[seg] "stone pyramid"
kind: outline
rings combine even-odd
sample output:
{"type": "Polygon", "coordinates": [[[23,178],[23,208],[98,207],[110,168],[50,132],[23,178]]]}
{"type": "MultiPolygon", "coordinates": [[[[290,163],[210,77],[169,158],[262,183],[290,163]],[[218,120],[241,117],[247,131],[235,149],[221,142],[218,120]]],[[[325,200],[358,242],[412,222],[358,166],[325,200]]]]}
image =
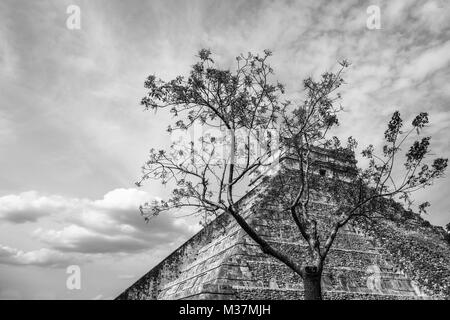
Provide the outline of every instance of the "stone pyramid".
{"type": "MultiPolygon", "coordinates": [[[[443,228],[432,226],[416,214],[408,213],[410,217],[405,221],[381,221],[369,228],[364,224],[354,222],[341,231],[328,255],[322,279],[323,299],[448,299],[450,295],[450,245],[444,241],[443,228]]],[[[117,297],[119,299],[303,299],[303,282],[294,272],[274,258],[264,254],[230,216],[222,214],[187,241],[117,297]]],[[[268,205],[255,209],[257,197],[263,197],[270,189],[272,176],[261,180],[239,203],[240,212],[261,235],[274,246],[281,248],[300,261],[307,255],[307,246],[292,220],[268,205]]],[[[324,198],[313,201],[312,211],[316,212],[316,218],[326,223],[327,214],[334,205],[324,198]]],[[[392,212],[404,211],[402,206],[392,203],[392,212]]],[[[283,169],[274,174],[283,174],[283,169]]]]}

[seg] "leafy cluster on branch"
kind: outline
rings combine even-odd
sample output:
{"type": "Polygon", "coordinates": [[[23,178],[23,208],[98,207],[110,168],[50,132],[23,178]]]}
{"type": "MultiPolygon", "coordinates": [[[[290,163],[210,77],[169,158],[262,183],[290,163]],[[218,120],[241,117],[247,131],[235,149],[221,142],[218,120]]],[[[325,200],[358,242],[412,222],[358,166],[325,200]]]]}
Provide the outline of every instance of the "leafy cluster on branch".
{"type": "MultiPolygon", "coordinates": [[[[441,158],[437,158],[429,162],[428,156],[430,155],[430,141],[431,137],[421,137],[422,130],[429,124],[428,114],[423,112],[416,116],[412,122],[411,127],[407,131],[403,131],[403,121],[398,111],[396,111],[389,122],[388,127],[384,134],[385,142],[382,147],[382,155],[377,155],[374,151],[374,146],[370,145],[362,151],[362,156],[369,160],[369,166],[364,170],[362,170],[360,176],[365,185],[372,187],[377,194],[384,196],[390,197],[398,195],[410,206],[413,202],[410,198],[411,193],[421,188],[431,185],[435,179],[442,177],[448,164],[448,159],[441,158]],[[405,154],[405,158],[403,174],[400,178],[394,177],[393,172],[402,172],[401,168],[395,167],[400,156],[399,152],[414,132],[417,137],[405,154]]],[[[430,203],[426,202],[418,206],[421,213],[424,212],[430,203]]]]}
{"type": "Polygon", "coordinates": [[[140,208],[143,215],[151,216],[174,208],[189,207],[198,212],[213,214],[227,209],[233,201],[233,187],[242,181],[254,168],[263,166],[262,159],[273,152],[277,146],[266,142],[268,129],[275,126],[278,114],[283,106],[279,98],[284,92],[284,86],[270,79],[274,71],[266,61],[272,53],[266,49],[263,55],[241,55],[236,58],[236,71],[224,70],[217,67],[210,51],[203,48],[198,55],[199,61],[193,65],[189,77],[180,76],[167,82],[150,75],[145,82],[145,88],[149,90],[141,102],[147,109],[158,110],[168,108],[176,119],[174,126],[169,126],[168,131],[180,130],[186,132],[195,126],[203,131],[203,135],[197,139],[188,136],[188,141],[174,141],[169,150],[150,150],[149,159],[142,167],[143,174],[138,186],[148,179],[160,180],[164,184],[173,183],[175,187],[169,200],[145,205],[140,208]],[[207,129],[215,129],[214,133],[204,133],[207,129]]]}
{"type": "Polygon", "coordinates": [[[170,108],[170,112],[177,118],[183,111],[187,112],[180,120],[176,121],[175,127],[168,127],[169,132],[175,129],[186,129],[190,127],[197,121],[203,124],[214,126],[223,125],[230,129],[247,128],[251,129],[255,126],[268,126],[274,121],[276,114],[281,108],[277,98],[284,92],[284,87],[280,83],[272,84],[267,79],[273,74],[273,70],[266,62],[267,58],[271,55],[271,51],[265,51],[263,56],[255,55],[250,53],[246,56],[242,55],[238,57],[236,71],[223,70],[216,67],[210,51],[203,48],[198,55],[200,61],[193,65],[189,77],[179,76],[168,82],[158,79],[153,75],[149,76],[145,82],[145,86],[148,90],[147,95],[140,102],[146,109],[153,109],[170,108]]]}

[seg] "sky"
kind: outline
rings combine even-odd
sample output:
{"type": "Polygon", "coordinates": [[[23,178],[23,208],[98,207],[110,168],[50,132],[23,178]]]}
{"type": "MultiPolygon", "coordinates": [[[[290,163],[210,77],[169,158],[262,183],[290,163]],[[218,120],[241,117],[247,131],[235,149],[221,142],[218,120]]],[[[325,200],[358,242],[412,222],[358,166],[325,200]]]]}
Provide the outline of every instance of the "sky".
{"type": "MultiPolygon", "coordinates": [[[[397,109],[409,123],[418,112],[429,112],[431,125],[425,132],[432,136],[432,150],[437,156],[450,157],[450,111],[450,7],[447,0],[413,1],[282,1],[249,0],[215,1],[148,1],[2,0],[0,6],[0,299],[112,299],[198,230],[196,220],[174,214],[161,216],[145,225],[137,206],[149,200],[166,197],[170,190],[157,183],[149,183],[138,189],[134,185],[150,148],[168,146],[170,138],[165,130],[172,120],[166,113],[144,112],[139,103],[145,92],[143,85],[145,78],[152,74],[167,80],[187,74],[199,49],[210,48],[217,62],[224,68],[232,67],[234,58],[241,53],[272,50],[271,64],[275,71],[275,78],[285,84],[290,95],[302,95],[302,79],[336,69],[338,59],[347,59],[353,63],[345,75],[346,84],[342,89],[344,111],[336,135],[356,137],[360,146],[380,145],[388,118],[397,109]],[[67,268],[72,265],[80,266],[80,289],[69,289],[67,268]],[[70,4],[80,7],[80,29],[68,28],[67,20],[71,18],[70,4]],[[372,13],[370,5],[380,8],[380,28],[367,27],[372,13]]],[[[438,226],[450,222],[449,178],[445,177],[428,189],[417,194],[417,201],[429,200],[432,204],[425,218],[438,226]]]]}

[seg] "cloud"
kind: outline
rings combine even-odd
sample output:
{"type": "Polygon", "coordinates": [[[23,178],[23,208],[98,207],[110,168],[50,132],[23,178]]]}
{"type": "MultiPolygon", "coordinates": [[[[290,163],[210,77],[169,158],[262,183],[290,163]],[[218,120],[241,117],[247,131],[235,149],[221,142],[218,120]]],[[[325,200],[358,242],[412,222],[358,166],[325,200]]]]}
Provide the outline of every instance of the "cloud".
{"type": "Polygon", "coordinates": [[[54,252],[81,253],[86,254],[129,253],[151,249],[171,244],[186,238],[198,230],[199,226],[191,221],[168,214],[153,219],[149,224],[145,223],[138,210],[139,205],[152,199],[147,192],[131,188],[133,189],[115,189],[105,194],[102,199],[94,200],[63,197],[58,195],[44,196],[34,191],[26,192],[16,195],[8,195],[0,198],[1,220],[13,223],[35,222],[39,219],[49,219],[53,221],[59,221],[61,228],[53,228],[43,227],[43,223],[31,233],[33,237],[43,243],[54,252]]]}
{"type": "Polygon", "coordinates": [[[408,64],[404,67],[401,73],[401,78],[409,80],[407,81],[421,80],[433,73],[446,67],[450,62],[450,40],[442,44],[432,47],[425,50],[421,53],[408,64]]]}
{"type": "Polygon", "coordinates": [[[37,250],[30,251],[26,252],[18,249],[0,245],[0,263],[4,264],[15,265],[30,265],[50,267],[55,267],[66,266],[74,261],[74,258],[56,250],[44,248],[37,250]]]}
{"type": "Polygon", "coordinates": [[[59,196],[44,196],[40,195],[35,191],[28,191],[30,192],[25,192],[15,195],[8,195],[0,197],[0,220],[14,223],[35,222],[40,218],[60,211],[66,208],[72,202],[59,196]]]}
{"type": "Polygon", "coordinates": [[[411,14],[413,18],[415,18],[422,28],[422,30],[427,30],[431,33],[439,34],[443,31],[443,26],[448,25],[450,18],[450,11],[446,9],[448,2],[444,0],[428,0],[418,5],[412,10],[411,14]]]}
{"type": "Polygon", "coordinates": [[[54,249],[61,251],[68,252],[96,253],[132,252],[150,248],[151,244],[144,239],[138,239],[139,234],[129,235],[125,233],[129,233],[124,230],[115,234],[111,235],[93,231],[89,229],[75,225],[71,225],[60,230],[44,230],[40,228],[35,231],[34,234],[37,238],[54,249]]]}

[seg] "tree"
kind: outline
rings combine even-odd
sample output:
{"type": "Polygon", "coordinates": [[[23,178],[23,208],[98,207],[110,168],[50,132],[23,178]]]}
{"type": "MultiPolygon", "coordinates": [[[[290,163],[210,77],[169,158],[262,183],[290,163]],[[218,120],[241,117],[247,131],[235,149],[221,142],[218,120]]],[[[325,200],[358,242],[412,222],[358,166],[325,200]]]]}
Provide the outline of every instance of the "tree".
{"type": "MultiPolygon", "coordinates": [[[[303,279],[306,299],[322,299],[321,278],[326,258],[340,230],[352,220],[384,218],[383,209],[389,199],[400,197],[411,205],[410,195],[417,189],[431,185],[434,180],[442,176],[447,166],[447,159],[438,158],[428,164],[430,137],[419,138],[423,128],[428,124],[428,114],[422,113],[412,120],[411,128],[403,133],[403,122],[398,111],[394,113],[385,132],[381,156],[377,155],[372,145],[361,153],[368,161],[368,167],[345,176],[337,174],[323,177],[319,172],[320,162],[317,155],[320,150],[328,150],[338,156],[351,159],[357,144],[352,137],[344,148],[337,137],[330,137],[329,131],[339,124],[338,115],[342,108],[336,106],[341,98],[337,90],[344,82],[342,76],[349,63],[343,60],[337,72],[326,72],[317,82],[310,77],[304,81],[306,97],[300,104],[284,99],[284,85],[272,81],[273,71],[267,61],[272,53],[266,49],[263,55],[239,55],[234,72],[220,69],[215,63],[209,50],[202,49],[187,79],[180,76],[168,82],[149,76],[144,84],[149,93],[141,100],[146,109],[168,109],[178,119],[173,127],[169,126],[168,131],[172,133],[178,131],[193,132],[198,124],[205,131],[198,140],[193,139],[186,141],[175,140],[167,151],[151,149],[148,161],[142,167],[143,174],[138,186],[148,179],[154,179],[174,186],[170,199],[143,204],[139,209],[146,220],[163,212],[188,207],[193,214],[200,214],[208,220],[220,214],[229,214],[259,246],[263,252],[281,261],[303,279]],[[264,171],[286,157],[298,165],[287,174],[279,175],[271,182],[278,191],[273,200],[282,212],[289,215],[308,247],[308,258],[298,261],[286,252],[272,245],[249,224],[239,211],[238,202],[243,197],[241,185],[248,183],[248,176],[256,170],[264,171]],[[324,190],[337,205],[325,240],[317,228],[320,222],[310,211],[312,207],[310,200],[317,195],[317,190],[324,190]],[[418,136],[406,153],[401,177],[396,167],[402,148],[414,134],[418,136]]],[[[420,206],[420,210],[426,210],[427,203],[420,206]]]]}

